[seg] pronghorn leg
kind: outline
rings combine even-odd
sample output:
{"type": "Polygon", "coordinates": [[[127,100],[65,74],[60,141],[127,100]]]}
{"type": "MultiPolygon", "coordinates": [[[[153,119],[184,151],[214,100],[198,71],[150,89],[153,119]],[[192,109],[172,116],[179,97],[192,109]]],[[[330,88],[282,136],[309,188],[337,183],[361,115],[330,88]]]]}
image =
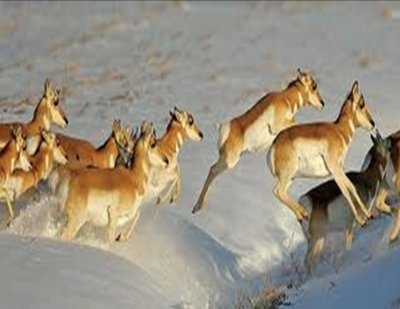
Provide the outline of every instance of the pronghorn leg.
{"type": "Polygon", "coordinates": [[[62,230],[60,238],[64,241],[72,241],[76,236],[80,229],[83,225],[85,222],[85,220],[83,216],[76,215],[72,216],[71,215],[67,215],[67,221],[65,225],[62,230]]]}
{"type": "Polygon", "coordinates": [[[392,243],[396,241],[397,240],[400,228],[400,209],[397,209],[396,214],[396,216],[392,227],[390,233],[390,242],[392,243]]]}
{"type": "Polygon", "coordinates": [[[339,187],[342,193],[345,197],[349,205],[358,224],[362,227],[364,227],[366,223],[366,221],[362,219],[361,218],[358,213],[353,202],[350,192],[347,185],[347,178],[344,173],[340,168],[336,168],[335,166],[330,166],[328,163],[328,167],[335,181],[339,187]]]}
{"type": "Polygon", "coordinates": [[[317,262],[321,252],[323,250],[324,244],[324,237],[320,236],[317,237],[313,236],[315,237],[311,237],[309,243],[307,252],[305,260],[305,265],[308,275],[313,276],[314,274],[316,262],[317,262]]]}
{"type": "Polygon", "coordinates": [[[116,233],[118,218],[118,214],[117,210],[115,206],[111,205],[112,206],[109,206],[107,210],[108,212],[108,223],[107,227],[108,241],[109,247],[112,248],[116,238],[116,233]]]}
{"type": "Polygon", "coordinates": [[[389,194],[389,191],[387,187],[386,186],[382,186],[379,190],[377,195],[376,202],[376,206],[379,211],[389,215],[392,215],[392,210],[390,206],[386,204],[386,199],[389,194]]]}
{"type": "Polygon", "coordinates": [[[353,229],[352,227],[347,227],[345,230],[345,245],[346,251],[350,251],[351,250],[354,236],[353,229]]]}
{"type": "Polygon", "coordinates": [[[289,195],[287,191],[293,181],[288,178],[280,178],[279,177],[278,182],[273,191],[273,192],[277,198],[292,210],[296,216],[296,218],[300,221],[303,219],[307,219],[308,215],[304,207],[289,195]]]}
{"type": "Polygon", "coordinates": [[[175,184],[173,188],[172,194],[170,198],[170,202],[173,203],[180,197],[181,193],[181,180],[180,169],[178,165],[177,168],[177,174],[175,184]]]}
{"type": "Polygon", "coordinates": [[[130,237],[135,227],[140,216],[140,210],[138,210],[135,216],[129,226],[125,233],[121,235],[120,239],[118,240],[123,241],[127,241],[130,237]]]}
{"type": "Polygon", "coordinates": [[[9,223],[14,217],[14,211],[12,206],[10,197],[8,191],[4,188],[0,188],[0,198],[5,198],[9,214],[9,223]]]}
{"type": "Polygon", "coordinates": [[[240,155],[239,154],[233,165],[228,166],[228,165],[223,157],[220,155],[219,159],[210,169],[206,180],[202,190],[196,203],[192,211],[192,213],[194,213],[200,210],[204,207],[209,191],[211,185],[215,178],[227,169],[230,168],[234,167],[237,163],[240,157],[240,155]]]}

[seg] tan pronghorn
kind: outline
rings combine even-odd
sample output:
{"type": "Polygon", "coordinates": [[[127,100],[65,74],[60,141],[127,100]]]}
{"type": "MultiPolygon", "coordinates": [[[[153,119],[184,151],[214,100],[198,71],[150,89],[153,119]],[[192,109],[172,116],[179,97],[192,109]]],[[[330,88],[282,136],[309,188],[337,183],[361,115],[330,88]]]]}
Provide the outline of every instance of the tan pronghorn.
{"type": "Polygon", "coordinates": [[[11,174],[5,186],[12,200],[19,198],[23,194],[30,189],[37,186],[40,181],[47,179],[54,166],[54,163],[65,165],[67,162],[64,151],[59,141],[54,133],[42,131],[42,140],[37,151],[30,160],[30,163],[32,167],[28,172],[21,169],[15,169],[11,174]]]}
{"type": "Polygon", "coordinates": [[[9,215],[10,220],[13,219],[14,215],[10,197],[6,188],[7,181],[9,180],[10,175],[14,170],[14,169],[19,167],[26,171],[30,170],[31,166],[29,162],[27,153],[26,152],[26,142],[22,134],[22,130],[20,126],[18,126],[17,129],[11,128],[11,139],[1,151],[0,154],[0,198],[4,198],[7,204],[9,215]]]}
{"type": "Polygon", "coordinates": [[[29,147],[28,151],[29,155],[34,153],[39,145],[41,137],[40,136],[42,130],[50,130],[51,125],[54,124],[64,128],[69,124],[65,113],[60,105],[60,89],[54,90],[51,85],[49,79],[46,79],[45,81],[43,94],[35,109],[33,117],[31,121],[25,124],[17,123],[6,123],[0,124],[0,148],[3,148],[11,138],[11,126],[22,126],[24,137],[32,137],[37,136],[36,141],[32,141],[32,147],[29,147]]]}
{"type": "Polygon", "coordinates": [[[201,141],[204,136],[196,124],[193,115],[185,111],[182,111],[175,107],[170,113],[171,118],[165,133],[161,138],[157,140],[157,150],[161,156],[168,158],[169,163],[168,168],[164,168],[155,166],[151,168],[149,185],[145,200],[150,200],[157,195],[157,203],[162,203],[168,201],[171,203],[175,202],[179,198],[181,191],[180,169],[178,159],[179,152],[184,143],[187,138],[197,142],[201,141]]]}
{"type": "MultiPolygon", "coordinates": [[[[304,230],[308,243],[308,248],[305,260],[305,265],[309,274],[312,274],[316,263],[324,246],[324,242],[327,235],[332,232],[344,232],[346,250],[350,250],[353,242],[353,231],[354,217],[345,198],[334,180],[330,180],[312,189],[300,197],[299,201],[310,213],[308,227],[304,230]]],[[[350,172],[346,173],[347,177],[353,182],[362,201],[367,205],[371,205],[376,198],[381,185],[384,183],[386,170],[390,159],[390,140],[382,138],[378,133],[376,138],[372,135],[373,146],[369,151],[364,161],[363,167],[360,172],[350,172]]],[[[380,207],[382,205],[376,204],[378,210],[390,214],[390,209],[380,207]]]]}
{"type": "Polygon", "coordinates": [[[298,220],[307,218],[306,209],[288,194],[288,189],[295,178],[305,177],[314,178],[332,176],[349,203],[356,220],[361,226],[365,225],[366,220],[360,217],[354,205],[353,198],[367,218],[371,218],[371,214],[361,200],[354,186],[343,171],[343,165],[347,151],[354,135],[356,128],[361,127],[369,131],[373,130],[375,124],[365,103],[364,98],[359,89],[357,80],[353,85],[343,104],[338,118],[332,123],[327,122],[303,124],[289,128],[279,133],[269,150],[267,159],[270,170],[277,179],[277,183],[273,190],[278,199],[290,208],[295,214],[298,220]]]}
{"type": "Polygon", "coordinates": [[[120,238],[124,240],[128,239],[139,217],[139,208],[143,199],[148,181],[151,165],[160,165],[166,167],[168,163],[168,159],[159,155],[156,148],[156,136],[151,126],[143,122],[140,136],[135,145],[132,163],[129,168],[119,166],[113,169],[81,169],[71,170],[69,177],[64,179],[58,192],[61,202],[61,211],[65,213],[67,221],[61,232],[61,239],[66,240],[72,240],[76,235],[83,224],[87,222],[97,226],[107,226],[109,244],[112,245],[116,238],[116,227],[130,221],[128,229],[120,238]]]}
{"type": "Polygon", "coordinates": [[[324,103],[318,89],[317,84],[310,74],[303,72],[299,69],[297,78],[288,84],[286,89],[279,92],[272,92],[267,94],[263,97],[253,106],[243,114],[233,119],[219,127],[219,139],[218,143],[219,153],[219,159],[210,169],[202,190],[192,212],[194,213],[203,208],[206,202],[209,190],[212,183],[216,177],[226,170],[235,167],[243,153],[249,152],[251,153],[263,151],[270,146],[277,134],[284,129],[296,124],[295,116],[299,108],[309,105],[309,104],[322,110],[324,103]]]}
{"type": "Polygon", "coordinates": [[[84,167],[111,168],[115,167],[117,159],[122,151],[133,152],[133,141],[129,128],[122,130],[120,120],[114,120],[111,134],[101,147],[96,148],[89,142],[85,140],[60,134],[57,134],[57,137],[60,141],[61,145],[65,151],[68,161],[68,165],[71,167],[84,167]]]}

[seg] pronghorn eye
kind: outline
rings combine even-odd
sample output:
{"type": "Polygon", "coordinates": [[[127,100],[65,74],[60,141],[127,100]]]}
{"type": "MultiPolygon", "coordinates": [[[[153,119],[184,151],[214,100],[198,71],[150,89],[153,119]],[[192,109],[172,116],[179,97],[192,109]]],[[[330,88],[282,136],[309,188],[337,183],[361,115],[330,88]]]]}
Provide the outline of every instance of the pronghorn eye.
{"type": "Polygon", "coordinates": [[[152,142],[151,142],[150,146],[151,148],[155,148],[156,146],[156,142],[154,141],[152,142]]]}
{"type": "Polygon", "coordinates": [[[317,90],[317,85],[314,81],[312,85],[312,90],[315,91],[317,90]]]}
{"type": "Polygon", "coordinates": [[[365,106],[365,101],[363,97],[362,96],[359,102],[359,105],[362,110],[365,106]]]}
{"type": "Polygon", "coordinates": [[[193,117],[190,116],[188,120],[189,125],[193,125],[194,121],[193,117]]]}
{"type": "Polygon", "coordinates": [[[57,100],[54,102],[54,106],[58,106],[59,104],[59,100],[57,100]]]}

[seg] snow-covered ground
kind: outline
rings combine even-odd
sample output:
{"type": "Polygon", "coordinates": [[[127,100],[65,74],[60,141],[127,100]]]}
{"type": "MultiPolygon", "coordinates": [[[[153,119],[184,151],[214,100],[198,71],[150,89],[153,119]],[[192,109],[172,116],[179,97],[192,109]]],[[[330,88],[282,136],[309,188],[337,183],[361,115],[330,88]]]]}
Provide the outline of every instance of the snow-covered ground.
{"type": "MultiPolygon", "coordinates": [[[[383,136],[398,129],[398,78],[400,71],[398,63],[400,28],[400,4],[389,2],[213,2],[144,2],[41,2],[0,2],[0,121],[29,119],[42,89],[45,77],[49,77],[65,91],[64,107],[71,121],[66,133],[84,137],[99,145],[108,136],[114,116],[131,125],[138,125],[143,118],[154,121],[159,135],[163,133],[168,119],[168,111],[176,105],[193,113],[205,136],[201,143],[188,142],[183,149],[180,158],[183,183],[181,200],[175,205],[143,205],[142,215],[132,239],[109,252],[102,242],[103,231],[86,227],[74,245],[59,243],[57,236],[61,222],[56,213],[57,202],[41,187],[39,198],[19,201],[20,217],[0,235],[0,267],[7,274],[2,276],[0,293],[9,308],[77,307],[166,308],[233,308],[237,295],[244,292],[257,293],[265,284],[280,285],[293,278],[293,265],[304,258],[305,244],[301,228],[290,211],[272,195],[273,180],[265,162],[265,154],[244,156],[238,166],[218,179],[210,194],[209,207],[193,216],[191,211],[209,168],[217,158],[215,125],[243,112],[267,91],[281,88],[295,76],[297,67],[314,72],[327,105],[322,112],[310,108],[299,112],[299,121],[334,120],[353,80],[358,79],[367,103],[383,136]]],[[[354,250],[347,254],[340,251],[340,242],[318,279],[309,282],[292,296],[291,303],[306,308],[326,308],[340,298],[340,304],[362,304],[373,309],[399,305],[395,273],[398,250],[388,248],[384,239],[392,219],[381,218],[358,233],[354,250]],[[386,294],[381,291],[385,285],[391,285],[386,294]],[[329,281],[334,282],[334,288],[329,288],[329,281]]],[[[346,158],[346,169],[359,168],[371,143],[367,133],[359,131],[346,158]]],[[[296,197],[316,184],[316,180],[296,181],[291,190],[296,197]]]]}

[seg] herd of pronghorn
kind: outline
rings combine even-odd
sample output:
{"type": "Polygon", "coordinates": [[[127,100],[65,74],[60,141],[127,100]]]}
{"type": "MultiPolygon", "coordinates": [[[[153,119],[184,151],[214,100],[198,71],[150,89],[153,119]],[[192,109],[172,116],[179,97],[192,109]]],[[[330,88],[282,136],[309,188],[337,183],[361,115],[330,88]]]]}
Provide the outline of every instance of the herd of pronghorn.
{"type": "MultiPolygon", "coordinates": [[[[284,90],[268,93],[244,113],[219,126],[218,160],[210,169],[201,192],[192,212],[197,212],[205,206],[211,185],[219,174],[236,166],[242,154],[260,152],[268,149],[267,162],[276,182],[273,192],[280,201],[288,206],[303,226],[308,242],[308,250],[305,261],[306,269],[311,273],[323,248],[325,238],[331,230],[344,231],[346,250],[352,247],[354,219],[362,228],[372,217],[372,205],[385,214],[396,213],[396,218],[390,233],[390,241],[396,241],[400,227],[400,212],[392,205],[393,197],[400,193],[400,130],[383,139],[379,134],[357,82],[353,83],[335,121],[297,124],[295,117],[298,110],[308,105],[321,109],[325,106],[316,82],[311,75],[298,69],[297,76],[284,90]],[[357,127],[371,132],[373,145],[367,154],[360,171],[345,173],[343,163],[357,127]],[[330,175],[334,178],[314,188],[296,200],[287,191],[295,178],[322,178],[330,175]]],[[[180,169],[178,159],[179,152],[187,138],[197,142],[202,141],[203,135],[195,122],[193,115],[175,107],[170,113],[170,119],[165,134],[157,139],[151,123],[143,121],[139,129],[122,128],[119,120],[114,121],[109,137],[100,148],[85,140],[49,131],[53,123],[64,129],[68,124],[67,116],[60,105],[60,90],[54,89],[47,78],[44,87],[44,92],[36,107],[32,120],[27,123],[0,123],[0,197],[6,201],[10,222],[15,218],[12,202],[46,179],[51,192],[57,197],[59,208],[65,219],[60,235],[61,240],[72,241],[85,223],[107,227],[108,244],[129,239],[139,218],[141,203],[155,199],[157,203],[174,202],[179,198],[181,191],[180,169]]]]}

